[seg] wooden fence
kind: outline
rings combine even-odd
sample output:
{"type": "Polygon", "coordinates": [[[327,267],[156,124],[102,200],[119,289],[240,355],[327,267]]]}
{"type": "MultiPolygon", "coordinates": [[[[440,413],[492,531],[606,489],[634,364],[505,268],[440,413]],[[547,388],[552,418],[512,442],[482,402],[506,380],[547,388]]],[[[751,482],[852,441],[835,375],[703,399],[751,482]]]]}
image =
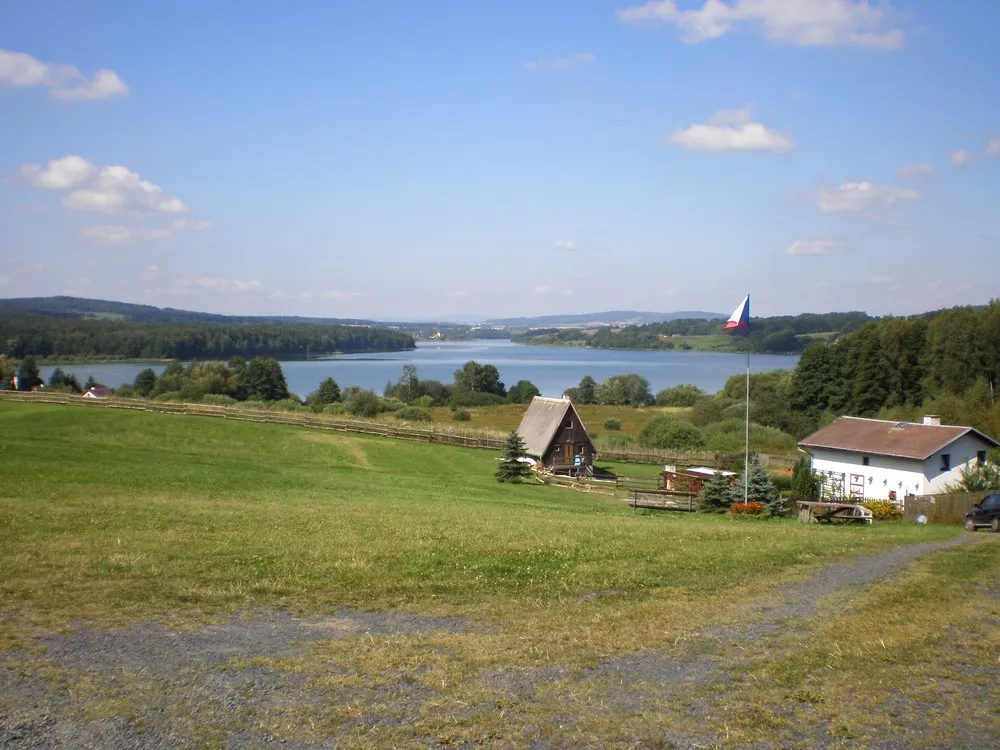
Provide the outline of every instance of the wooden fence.
{"type": "Polygon", "coordinates": [[[634,508],[695,512],[698,508],[697,495],[691,493],[657,490],[629,489],[629,505],[634,508]]]}
{"type": "Polygon", "coordinates": [[[904,521],[915,521],[917,517],[922,515],[927,517],[928,521],[942,523],[962,523],[966,514],[979,502],[991,492],[985,491],[969,493],[947,493],[915,496],[910,494],[904,498],[904,521]]]}
{"type": "MultiPolygon", "coordinates": [[[[113,397],[92,398],[62,393],[0,391],[0,399],[41,403],[79,405],[91,407],[151,411],[176,414],[214,417],[242,421],[264,422],[293,425],[391,438],[422,441],[498,451],[504,449],[506,433],[492,430],[456,427],[436,424],[428,425],[397,424],[341,417],[308,411],[288,411],[253,408],[240,405],[228,406],[113,397]]],[[[609,450],[600,450],[600,458],[609,461],[627,463],[717,466],[733,457],[719,456],[708,453],[677,453],[647,449],[609,450]]],[[[779,461],[794,463],[794,458],[781,457],[779,461]]],[[[769,457],[772,467],[778,457],[769,457]]]]}

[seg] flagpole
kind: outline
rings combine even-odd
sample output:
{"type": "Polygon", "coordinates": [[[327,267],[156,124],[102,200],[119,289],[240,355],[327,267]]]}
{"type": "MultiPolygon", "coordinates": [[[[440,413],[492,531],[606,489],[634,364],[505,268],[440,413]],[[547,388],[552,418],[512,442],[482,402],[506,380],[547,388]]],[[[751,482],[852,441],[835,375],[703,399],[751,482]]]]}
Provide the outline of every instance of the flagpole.
{"type": "Polygon", "coordinates": [[[744,484],[744,506],[748,501],[749,467],[749,407],[750,385],[750,354],[749,333],[747,339],[747,361],[746,384],[746,411],[745,434],[745,461],[744,484]]]}

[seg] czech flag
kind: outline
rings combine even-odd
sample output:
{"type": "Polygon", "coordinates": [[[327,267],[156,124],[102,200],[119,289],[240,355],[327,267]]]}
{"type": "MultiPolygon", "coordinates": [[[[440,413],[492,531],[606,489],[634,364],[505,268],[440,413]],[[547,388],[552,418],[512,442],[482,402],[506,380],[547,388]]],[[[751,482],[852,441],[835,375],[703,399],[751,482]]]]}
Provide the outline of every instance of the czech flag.
{"type": "Polygon", "coordinates": [[[739,306],[730,317],[723,328],[724,331],[745,330],[749,329],[750,317],[750,297],[748,294],[739,306]]]}

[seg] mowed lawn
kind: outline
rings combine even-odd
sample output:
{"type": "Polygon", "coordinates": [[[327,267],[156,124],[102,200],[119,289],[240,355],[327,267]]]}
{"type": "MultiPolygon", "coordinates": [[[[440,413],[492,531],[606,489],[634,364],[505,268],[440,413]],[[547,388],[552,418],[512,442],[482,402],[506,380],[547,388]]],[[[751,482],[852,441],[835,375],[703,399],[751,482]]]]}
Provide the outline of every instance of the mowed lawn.
{"type": "Polygon", "coordinates": [[[957,533],[956,529],[903,526],[841,529],[811,528],[794,522],[758,523],[694,516],[637,514],[604,498],[536,485],[500,485],[492,479],[496,455],[485,451],[370,438],[299,428],[185,416],[74,407],[0,403],[0,562],[3,609],[53,624],[72,618],[96,619],[237,608],[260,604],[374,607],[487,604],[515,597],[540,602],[604,591],[639,600],[661,591],[711,592],[774,578],[797,567],[921,539],[941,539],[957,533]]]}
{"type": "MultiPolygon", "coordinates": [[[[996,690],[981,664],[995,664],[997,605],[990,591],[1000,567],[1000,546],[991,539],[936,552],[867,590],[817,598],[818,611],[781,602],[788,591],[809,602],[814,572],[913,543],[956,540],[964,532],[958,527],[902,525],[836,528],[633,511],[607,498],[537,485],[499,485],[492,477],[497,455],[484,451],[220,419],[80,407],[0,403],[0,657],[10,689],[0,697],[0,720],[44,709],[76,732],[106,724],[208,747],[225,747],[234,736],[371,747],[441,744],[665,747],[698,736],[725,747],[856,739],[863,746],[905,728],[933,744],[951,740],[956,720],[996,690]],[[331,637],[294,652],[228,651],[179,672],[164,673],[156,658],[135,664],[160,631],[132,623],[157,620],[176,632],[198,632],[211,619],[215,633],[228,633],[230,612],[253,618],[277,611],[323,619],[331,637]],[[127,654],[121,668],[99,666],[119,653],[70,650],[51,657],[44,646],[91,629],[118,628],[127,654]],[[381,612],[431,624],[393,632],[347,628],[359,612],[381,612]],[[33,703],[40,679],[54,704],[33,703]],[[276,692],[254,692],[260,679],[285,686],[276,692]]],[[[313,624],[283,621],[291,643],[313,624]]],[[[974,736],[980,746],[1000,736],[991,728],[974,736]]]]}

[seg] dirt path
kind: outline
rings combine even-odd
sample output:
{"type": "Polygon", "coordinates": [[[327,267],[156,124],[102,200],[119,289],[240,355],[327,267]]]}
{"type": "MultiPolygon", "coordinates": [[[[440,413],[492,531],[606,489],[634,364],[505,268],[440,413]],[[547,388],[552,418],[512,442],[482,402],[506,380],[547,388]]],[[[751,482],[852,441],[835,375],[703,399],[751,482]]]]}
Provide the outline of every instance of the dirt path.
{"type": "MultiPolygon", "coordinates": [[[[418,726],[435,704],[435,691],[402,673],[396,678],[323,685],[293,672],[274,669],[265,660],[299,655],[318,645],[364,634],[414,636],[425,633],[461,633],[467,625],[459,620],[389,613],[340,612],[324,617],[299,618],[277,611],[246,612],[201,630],[177,632],[151,621],[110,633],[84,630],[40,639],[38,653],[9,652],[0,656],[0,748],[163,748],[195,745],[246,748],[271,744],[276,736],[305,736],[294,731],[313,706],[337,704],[359,706],[356,718],[334,726],[309,728],[314,744],[283,740],[281,747],[324,747],[365,744],[365,732],[390,724],[418,726]]],[[[474,693],[511,707],[506,719],[515,730],[488,743],[500,746],[577,746],[586,735],[588,722],[606,720],[630,724],[621,734],[621,746],[696,747],[726,740],[707,728],[720,702],[691,696],[721,696],[732,689],[732,669],[740,666],[740,645],[779,637],[815,613],[820,601],[832,594],[856,589],[891,575],[930,552],[983,540],[985,535],[966,535],[945,543],[911,545],[821,569],[806,581],[780,589],[780,598],[751,605],[744,624],[715,628],[699,634],[697,648],[674,652],[669,649],[645,651],[603,660],[584,671],[560,667],[528,671],[497,670],[481,673],[474,693]],[[639,717],[662,709],[671,704],[691,719],[675,732],[644,734],[639,717]],[[537,703],[565,705],[565,714],[547,718],[565,734],[548,734],[530,708],[537,703]]],[[[804,728],[793,739],[809,746],[836,744],[827,734],[804,728]]],[[[422,736],[419,731],[409,736],[414,747],[454,743],[436,734],[422,736]]],[[[991,747],[998,739],[973,733],[961,745],[991,747]]],[[[467,716],[473,716],[494,706],[470,705],[467,716]]],[[[906,746],[905,738],[886,741],[886,746],[906,746]]]]}

